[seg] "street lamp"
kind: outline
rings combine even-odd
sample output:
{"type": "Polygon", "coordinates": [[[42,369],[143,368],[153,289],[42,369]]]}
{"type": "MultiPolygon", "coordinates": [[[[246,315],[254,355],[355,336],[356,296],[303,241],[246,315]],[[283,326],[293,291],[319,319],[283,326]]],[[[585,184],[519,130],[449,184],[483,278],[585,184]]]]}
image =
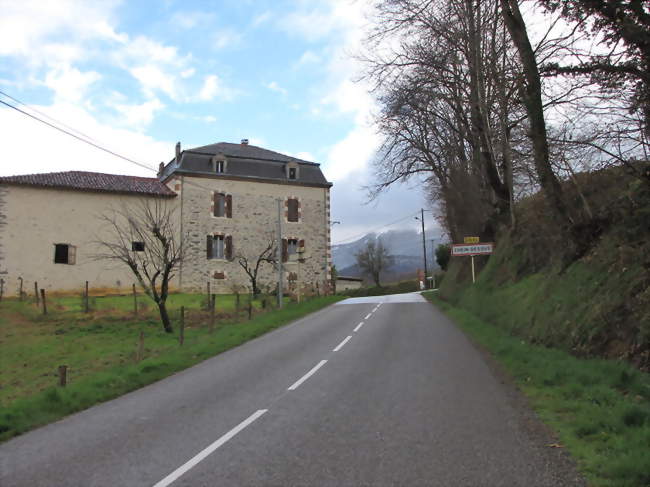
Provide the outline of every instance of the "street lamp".
{"type": "Polygon", "coordinates": [[[424,286],[426,290],[428,288],[427,279],[427,267],[426,244],[425,238],[424,215],[424,209],[421,209],[421,218],[415,217],[415,219],[421,221],[422,229],[422,242],[423,246],[424,268],[424,286]]]}

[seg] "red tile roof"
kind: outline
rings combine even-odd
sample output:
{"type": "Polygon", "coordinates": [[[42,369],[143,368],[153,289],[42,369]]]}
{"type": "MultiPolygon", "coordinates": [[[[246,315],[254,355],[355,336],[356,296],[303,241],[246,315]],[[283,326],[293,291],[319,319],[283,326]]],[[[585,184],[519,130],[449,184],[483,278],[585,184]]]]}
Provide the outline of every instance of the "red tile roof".
{"type": "Polygon", "coordinates": [[[80,171],[59,172],[12,176],[0,177],[0,184],[7,184],[24,185],[40,187],[79,190],[84,191],[124,193],[170,197],[177,195],[156,178],[151,178],[80,171]]]}

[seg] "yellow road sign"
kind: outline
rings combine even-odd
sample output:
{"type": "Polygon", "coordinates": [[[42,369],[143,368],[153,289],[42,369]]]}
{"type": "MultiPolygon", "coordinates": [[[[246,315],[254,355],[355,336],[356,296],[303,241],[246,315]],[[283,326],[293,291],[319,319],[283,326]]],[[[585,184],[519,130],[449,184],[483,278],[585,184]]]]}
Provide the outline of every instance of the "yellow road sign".
{"type": "Polygon", "coordinates": [[[480,241],[479,237],[464,237],[464,244],[478,244],[480,241]]]}

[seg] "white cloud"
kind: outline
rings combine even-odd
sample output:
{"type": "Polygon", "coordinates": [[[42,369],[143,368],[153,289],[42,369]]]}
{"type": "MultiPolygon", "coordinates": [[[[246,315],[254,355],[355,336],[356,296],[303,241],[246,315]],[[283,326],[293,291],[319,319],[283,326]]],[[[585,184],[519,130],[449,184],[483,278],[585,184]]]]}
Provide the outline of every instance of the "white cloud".
{"type": "Polygon", "coordinates": [[[241,34],[233,30],[229,29],[227,29],[216,32],[213,37],[213,46],[217,49],[221,49],[238,45],[242,38],[241,34]]]}
{"type": "Polygon", "coordinates": [[[297,65],[300,66],[312,64],[316,64],[321,62],[321,57],[312,51],[309,50],[304,52],[298,60],[297,65]]]}
{"type": "Polygon", "coordinates": [[[178,99],[178,90],[175,78],[168,75],[158,66],[150,64],[132,68],[129,70],[133,77],[139,81],[143,92],[147,97],[154,97],[157,91],[163,92],[173,99],[178,99]]]}
{"type": "Polygon", "coordinates": [[[75,68],[68,66],[62,66],[48,72],[45,78],[44,84],[49,88],[55,92],[55,101],[60,102],[80,103],[84,100],[91,85],[95,83],[101,79],[101,75],[94,71],[82,72],[75,68]]]}
{"type": "Polygon", "coordinates": [[[315,159],[314,155],[309,152],[303,151],[298,153],[294,156],[300,159],[313,162],[315,159]]]}
{"type": "Polygon", "coordinates": [[[213,123],[217,121],[217,118],[213,116],[209,115],[201,117],[200,118],[201,120],[207,123],[213,123]]]}
{"type": "Polygon", "coordinates": [[[372,126],[366,125],[358,125],[352,130],[345,137],[334,145],[329,152],[326,159],[325,168],[328,178],[334,182],[341,181],[348,178],[353,175],[358,179],[361,174],[364,180],[367,176],[364,171],[368,168],[368,163],[372,158],[381,141],[380,137],[372,126]]]}
{"type": "Polygon", "coordinates": [[[288,93],[287,90],[279,86],[277,82],[273,81],[265,85],[269,90],[274,91],[281,94],[285,97],[288,93]]]}
{"type": "Polygon", "coordinates": [[[272,19],[272,15],[270,12],[266,11],[255,16],[252,21],[251,24],[252,27],[257,27],[267,22],[272,19]]]}
{"type": "Polygon", "coordinates": [[[202,101],[209,101],[213,99],[222,93],[221,85],[218,75],[209,75],[205,77],[203,85],[198,95],[198,99],[202,101]]]}
{"type": "Polygon", "coordinates": [[[166,45],[144,36],[138,36],[133,39],[126,42],[123,49],[119,54],[120,58],[124,60],[133,60],[136,62],[160,63],[176,67],[183,67],[191,60],[191,56],[181,56],[178,51],[178,47],[166,45]]]}
{"type": "Polygon", "coordinates": [[[316,4],[312,2],[301,2],[295,12],[290,13],[281,22],[281,27],[294,35],[299,35],[309,41],[327,39],[327,47],[317,54],[311,50],[304,51],[296,66],[313,63],[324,64],[326,76],[321,89],[323,94],[308,108],[311,116],[332,118],[344,115],[351,119],[352,125],[347,134],[330,148],[324,165],[328,178],[334,181],[341,181],[353,175],[357,178],[361,175],[365,178],[369,177],[368,165],[380,144],[381,139],[372,126],[372,114],[376,110],[374,100],[370,94],[367,85],[352,80],[360,71],[360,65],[350,54],[359,49],[367,23],[366,14],[368,2],[345,0],[330,0],[316,4]]]}
{"type": "Polygon", "coordinates": [[[89,2],[82,0],[58,0],[54,2],[44,2],[37,0],[26,0],[22,1],[2,0],[0,4],[1,13],[0,20],[0,56],[18,56],[31,67],[42,65],[55,65],[61,62],[68,62],[85,56],[85,50],[72,47],[77,44],[90,42],[94,40],[119,41],[124,38],[112,29],[107,20],[113,16],[113,11],[120,1],[89,2]],[[66,49],[60,49],[60,44],[49,40],[57,34],[65,34],[73,43],[66,49]]]}
{"type": "Polygon", "coordinates": [[[169,160],[173,154],[173,143],[160,141],[139,132],[123,128],[119,128],[101,123],[86,110],[77,105],[66,103],[56,103],[48,106],[35,106],[34,108],[72,127],[82,128],[84,134],[101,143],[111,150],[145,164],[153,169],[147,170],[92,147],[12,110],[0,110],[0,126],[4,127],[4,135],[13,142],[6,145],[4,156],[16,163],[0,165],[0,174],[5,175],[74,170],[94,171],[118,174],[128,174],[155,177],[158,162],[169,160]],[[34,147],[35,142],[46,151],[38,150],[27,157],[25,151],[25,147],[34,147]]]}
{"type": "Polygon", "coordinates": [[[180,76],[185,79],[192,77],[196,72],[197,71],[193,68],[190,68],[183,71],[181,71],[180,76]]]}
{"type": "Polygon", "coordinates": [[[161,101],[156,98],[153,99],[140,104],[129,105],[127,104],[116,104],[115,109],[123,115],[123,124],[135,129],[142,129],[152,122],[156,112],[162,110],[165,106],[161,101]]]}
{"type": "Polygon", "coordinates": [[[215,15],[211,13],[199,11],[183,12],[180,11],[173,14],[170,21],[172,28],[192,29],[200,25],[212,22],[214,19],[215,15]]]}

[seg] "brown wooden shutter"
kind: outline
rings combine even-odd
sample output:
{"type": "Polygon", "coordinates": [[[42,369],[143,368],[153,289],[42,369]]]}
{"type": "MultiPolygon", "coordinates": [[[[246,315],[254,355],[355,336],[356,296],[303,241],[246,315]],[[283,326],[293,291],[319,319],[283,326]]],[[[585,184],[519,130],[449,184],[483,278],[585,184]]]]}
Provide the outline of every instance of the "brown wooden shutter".
{"type": "Polygon", "coordinates": [[[212,242],[213,238],[211,235],[207,235],[206,244],[207,259],[211,259],[212,257],[212,242]]]}
{"type": "Polygon", "coordinates": [[[233,258],[233,247],[232,236],[229,235],[225,237],[225,256],[227,260],[232,260],[233,258]]]}
{"type": "Polygon", "coordinates": [[[213,214],[214,216],[218,216],[218,208],[219,196],[220,196],[218,192],[214,192],[213,199],[213,214]]]}
{"type": "Polygon", "coordinates": [[[304,239],[300,239],[298,243],[298,248],[302,250],[300,251],[304,251],[305,244],[305,240],[304,239]]]}
{"type": "Polygon", "coordinates": [[[226,209],[226,214],[227,218],[232,218],[232,194],[231,196],[230,194],[226,196],[226,205],[225,203],[226,209]]]}
{"type": "Polygon", "coordinates": [[[287,239],[282,239],[282,262],[287,262],[288,260],[288,243],[287,239]]]}

